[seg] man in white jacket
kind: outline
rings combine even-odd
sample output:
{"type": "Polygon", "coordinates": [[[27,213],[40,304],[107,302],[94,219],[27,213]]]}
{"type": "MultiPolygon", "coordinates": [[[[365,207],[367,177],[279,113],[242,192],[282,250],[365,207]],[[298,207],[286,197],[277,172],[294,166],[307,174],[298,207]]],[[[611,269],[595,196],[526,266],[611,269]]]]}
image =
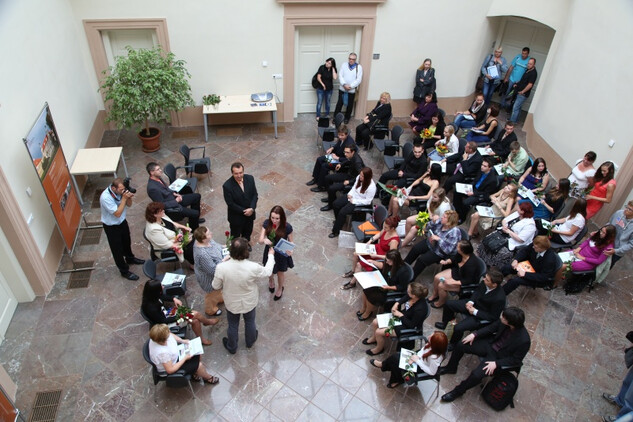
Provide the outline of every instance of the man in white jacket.
{"type": "Polygon", "coordinates": [[[223,291],[223,295],[228,323],[227,336],[222,339],[223,345],[230,353],[235,354],[237,350],[240,316],[244,316],[245,326],[245,335],[246,347],[250,348],[257,340],[258,334],[255,323],[256,307],[258,303],[259,293],[256,281],[261,278],[268,278],[272,273],[275,264],[274,253],[274,248],[269,248],[269,258],[265,267],[259,264],[249,260],[248,241],[240,236],[232,241],[230,249],[230,259],[218,265],[212,285],[214,289],[223,291]]]}
{"type": "Polygon", "coordinates": [[[361,65],[357,63],[357,55],[351,52],[348,59],[348,63],[342,65],[338,74],[340,83],[337,102],[334,113],[335,115],[341,111],[344,104],[346,108],[344,122],[346,125],[349,121],[353,110],[356,89],[362,81],[363,71],[361,65]]]}

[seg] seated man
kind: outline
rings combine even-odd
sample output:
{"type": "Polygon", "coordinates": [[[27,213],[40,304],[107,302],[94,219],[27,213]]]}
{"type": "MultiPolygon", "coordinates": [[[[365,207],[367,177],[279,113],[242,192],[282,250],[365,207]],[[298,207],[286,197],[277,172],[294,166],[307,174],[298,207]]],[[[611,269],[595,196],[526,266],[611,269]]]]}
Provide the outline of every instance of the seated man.
{"type": "Polygon", "coordinates": [[[312,180],[306,183],[307,186],[317,185],[316,187],[309,189],[314,192],[321,192],[326,190],[326,184],[325,179],[329,172],[334,170],[337,164],[344,164],[347,160],[344,155],[344,148],[347,146],[354,146],[354,139],[350,136],[348,127],[344,124],[339,127],[337,135],[338,139],[333,146],[326,151],[324,155],[317,158],[312,173],[312,180]],[[330,162],[327,157],[331,154],[332,159],[337,162],[330,162]]]}
{"type": "Polygon", "coordinates": [[[453,196],[453,203],[455,208],[458,213],[460,222],[464,221],[470,209],[470,207],[489,200],[491,194],[496,192],[498,184],[496,171],[494,169],[494,160],[490,157],[485,157],[480,167],[480,171],[475,177],[474,181],[471,185],[473,191],[466,194],[455,192],[453,196]]]}
{"type": "Polygon", "coordinates": [[[446,158],[447,166],[447,173],[451,176],[445,181],[444,188],[447,193],[451,192],[456,182],[463,183],[468,180],[473,180],[477,175],[480,170],[483,159],[477,148],[476,142],[472,141],[467,143],[464,152],[462,156],[455,154],[446,158]]]}
{"type": "Polygon", "coordinates": [[[516,307],[508,307],[503,311],[499,320],[466,336],[455,348],[447,365],[439,369],[441,374],[455,374],[459,363],[464,354],[473,354],[483,358],[476,368],[471,372],[469,376],[452,390],[441,397],[442,402],[451,402],[462,395],[469,389],[479,384],[486,375],[494,375],[496,370],[504,366],[519,366],[528,352],[531,344],[529,333],[524,326],[525,316],[523,311],[516,307]]]}
{"type": "Polygon", "coordinates": [[[380,183],[386,184],[388,180],[393,180],[395,185],[401,188],[408,186],[407,179],[417,179],[422,176],[427,169],[428,165],[428,160],[421,143],[414,144],[412,152],[404,160],[397,169],[390,170],[382,174],[379,180],[380,183]]]}
{"type": "Polygon", "coordinates": [[[166,209],[173,209],[184,216],[188,218],[188,222],[191,229],[194,230],[206,220],[200,217],[200,208],[201,194],[195,193],[185,194],[181,195],[169,189],[169,185],[162,180],[163,170],[156,162],[150,162],[146,167],[149,177],[147,188],[148,196],[154,201],[163,203],[166,209]]]}
{"type": "Polygon", "coordinates": [[[483,281],[468,300],[450,300],[446,302],[443,308],[442,322],[436,322],[435,327],[441,330],[445,329],[448,322],[454,319],[456,313],[466,314],[465,318],[455,325],[452,337],[451,337],[449,349],[460,341],[465,331],[471,331],[479,328],[483,321],[493,322],[497,320],[505,306],[506,300],[506,296],[503,290],[500,286],[503,281],[503,276],[499,270],[494,267],[490,267],[483,281]]]}
{"type": "Polygon", "coordinates": [[[499,157],[501,162],[507,161],[506,160],[511,151],[511,144],[515,141],[517,141],[517,137],[514,131],[514,122],[508,121],[505,125],[504,130],[497,137],[488,147],[491,148],[495,155],[499,157]]]}
{"type": "Polygon", "coordinates": [[[328,211],[332,209],[333,202],[336,198],[336,193],[340,191],[344,191],[347,187],[351,187],[351,184],[360,173],[363,168],[365,167],[362,159],[358,153],[356,146],[346,146],[344,149],[344,154],[347,160],[344,164],[338,164],[335,168],[336,173],[330,174],[325,178],[328,192],[327,200],[328,204],[320,209],[322,211],[328,211]]]}
{"type": "Polygon", "coordinates": [[[532,244],[519,249],[513,261],[509,265],[505,265],[502,269],[503,275],[514,274],[518,275],[510,280],[502,287],[506,295],[508,295],[521,285],[525,285],[535,287],[546,287],[554,277],[556,264],[556,253],[550,247],[550,242],[547,236],[541,235],[535,237],[532,244]],[[534,271],[527,269],[522,265],[518,265],[524,261],[528,261],[534,271]]]}
{"type": "Polygon", "coordinates": [[[529,161],[529,156],[525,149],[521,147],[518,141],[513,141],[510,146],[510,153],[502,167],[504,170],[504,174],[506,174],[517,180],[521,177],[524,172],[526,166],[529,161]]]}

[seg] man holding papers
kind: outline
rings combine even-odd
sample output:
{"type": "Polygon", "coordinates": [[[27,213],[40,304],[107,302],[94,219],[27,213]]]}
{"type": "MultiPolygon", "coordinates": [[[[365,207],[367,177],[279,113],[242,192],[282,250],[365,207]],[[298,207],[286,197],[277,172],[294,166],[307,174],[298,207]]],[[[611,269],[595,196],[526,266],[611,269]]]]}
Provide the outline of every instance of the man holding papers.
{"type": "Polygon", "coordinates": [[[480,171],[476,176],[472,185],[472,191],[467,193],[459,193],[459,190],[455,192],[453,199],[455,208],[459,216],[460,222],[464,221],[471,206],[473,206],[489,200],[490,196],[497,190],[497,174],[494,168],[494,160],[490,157],[485,157],[480,167],[480,171]]]}
{"type": "Polygon", "coordinates": [[[479,171],[483,162],[483,158],[477,149],[477,144],[473,141],[469,141],[465,147],[464,154],[461,156],[457,154],[447,157],[447,173],[451,176],[445,181],[444,188],[447,193],[451,192],[456,182],[457,183],[464,183],[465,181],[474,179],[479,171]]]}
{"type": "Polygon", "coordinates": [[[332,147],[325,151],[325,155],[321,156],[316,159],[312,174],[312,179],[305,184],[308,186],[318,185],[310,190],[315,192],[326,191],[326,176],[332,171],[334,171],[338,164],[346,163],[347,159],[344,153],[344,149],[355,145],[354,139],[348,134],[349,130],[347,126],[343,124],[338,128],[337,141],[332,147]]]}

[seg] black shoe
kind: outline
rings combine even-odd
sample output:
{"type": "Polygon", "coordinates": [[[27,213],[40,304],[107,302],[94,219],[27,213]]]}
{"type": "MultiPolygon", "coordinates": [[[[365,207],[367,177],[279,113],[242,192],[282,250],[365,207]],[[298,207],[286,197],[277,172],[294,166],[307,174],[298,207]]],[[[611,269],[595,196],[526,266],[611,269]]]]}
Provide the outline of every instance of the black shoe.
{"type": "Polygon", "coordinates": [[[440,306],[436,306],[435,301],[431,302],[430,303],[430,307],[436,309],[441,309],[443,306],[444,305],[440,306]]]}
{"type": "Polygon", "coordinates": [[[453,390],[445,394],[441,397],[441,401],[444,402],[451,402],[453,401],[462,395],[458,393],[453,390]]]}
{"type": "MultiPolygon", "coordinates": [[[[333,238],[338,237],[338,233],[335,233],[333,232],[328,235],[329,238],[333,238]]],[[[321,210],[323,211],[323,207],[321,210]]]]}
{"type": "Polygon", "coordinates": [[[316,186],[316,187],[311,188],[310,191],[313,192],[323,192],[327,190],[323,187],[316,186]]]}
{"type": "Polygon", "coordinates": [[[200,223],[198,224],[201,224],[206,222],[206,219],[204,218],[199,218],[198,222],[200,223]]]}
{"type": "Polygon", "coordinates": [[[139,279],[139,276],[129,271],[125,271],[127,272],[121,272],[121,275],[129,280],[135,281],[139,279]]]}
{"type": "Polygon", "coordinates": [[[326,196],[325,198],[321,198],[321,202],[326,203],[330,202],[329,201],[329,200],[326,196]]]}
{"type": "Polygon", "coordinates": [[[275,291],[275,287],[269,287],[268,289],[270,293],[274,293],[275,291]]]}
{"type": "Polygon", "coordinates": [[[256,330],[255,340],[249,345],[247,343],[246,347],[248,348],[251,348],[257,340],[258,338],[258,330],[256,330]]]}
{"type": "Polygon", "coordinates": [[[248,245],[248,251],[251,252],[252,252],[252,247],[249,243],[248,245]]]}
{"type": "Polygon", "coordinates": [[[446,366],[442,367],[440,367],[439,370],[440,375],[451,374],[456,374],[457,370],[453,370],[446,366]]]}
{"type": "Polygon", "coordinates": [[[332,210],[332,207],[329,205],[327,205],[322,207],[321,206],[320,211],[328,211],[332,210]]]}
{"type": "Polygon", "coordinates": [[[276,301],[280,300],[281,299],[283,295],[283,291],[285,290],[285,287],[282,287],[282,292],[280,296],[278,296],[274,295],[273,300],[276,301]]]}
{"type": "Polygon", "coordinates": [[[135,257],[131,257],[126,259],[127,264],[132,265],[140,265],[144,264],[145,261],[141,259],[135,257]]]}
{"type": "Polygon", "coordinates": [[[436,328],[440,330],[444,330],[445,329],[447,324],[443,322],[436,322],[435,325],[436,328]]]}
{"type": "Polygon", "coordinates": [[[222,340],[223,345],[228,352],[235,355],[236,351],[232,351],[228,348],[227,343],[228,345],[228,339],[227,337],[223,337],[222,340]]]}
{"type": "Polygon", "coordinates": [[[311,180],[305,184],[308,186],[312,186],[316,184],[316,180],[313,179],[311,180]]]}

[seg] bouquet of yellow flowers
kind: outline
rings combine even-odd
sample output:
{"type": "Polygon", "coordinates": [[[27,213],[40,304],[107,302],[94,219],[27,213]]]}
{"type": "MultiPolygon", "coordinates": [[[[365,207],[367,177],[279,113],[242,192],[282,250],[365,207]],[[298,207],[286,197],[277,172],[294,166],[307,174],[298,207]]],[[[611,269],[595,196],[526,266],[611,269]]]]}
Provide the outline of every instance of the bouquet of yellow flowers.
{"type": "Polygon", "coordinates": [[[424,129],[420,136],[425,139],[430,139],[433,135],[429,129],[427,128],[425,129],[424,129]]]}
{"type": "Polygon", "coordinates": [[[417,216],[415,222],[418,229],[417,235],[421,235],[423,232],[427,224],[430,220],[430,216],[428,212],[424,211],[420,211],[417,216]]]}
{"type": "Polygon", "coordinates": [[[436,150],[438,153],[443,155],[449,152],[448,146],[446,144],[442,143],[440,143],[436,148],[436,150]]]}

